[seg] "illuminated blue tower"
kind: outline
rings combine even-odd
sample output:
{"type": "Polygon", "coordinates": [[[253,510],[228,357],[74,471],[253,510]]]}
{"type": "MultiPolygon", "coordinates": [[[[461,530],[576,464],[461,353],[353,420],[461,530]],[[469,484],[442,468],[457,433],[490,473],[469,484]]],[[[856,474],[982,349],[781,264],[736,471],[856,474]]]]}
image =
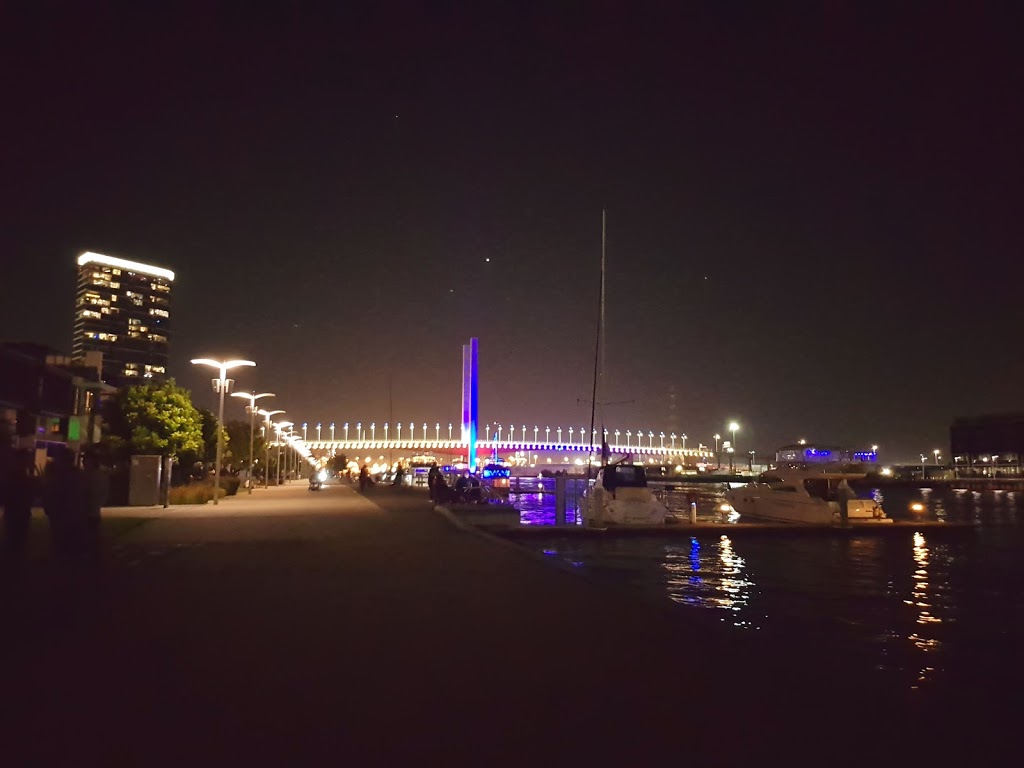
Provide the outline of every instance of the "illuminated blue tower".
{"type": "Polygon", "coordinates": [[[462,413],[462,424],[461,439],[463,443],[467,445],[467,464],[471,472],[476,472],[476,448],[478,429],[478,338],[471,338],[468,344],[463,345],[462,413]]]}

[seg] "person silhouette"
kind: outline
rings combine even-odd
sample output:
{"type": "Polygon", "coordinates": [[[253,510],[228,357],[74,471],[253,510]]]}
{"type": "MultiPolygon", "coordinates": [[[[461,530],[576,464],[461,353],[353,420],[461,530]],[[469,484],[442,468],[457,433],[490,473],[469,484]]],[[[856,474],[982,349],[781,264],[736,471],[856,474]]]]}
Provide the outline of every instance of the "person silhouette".
{"type": "Polygon", "coordinates": [[[20,555],[24,553],[27,543],[31,519],[31,510],[37,495],[38,480],[32,454],[27,451],[18,451],[14,456],[7,479],[6,497],[4,501],[4,526],[6,549],[13,555],[20,555]]]}

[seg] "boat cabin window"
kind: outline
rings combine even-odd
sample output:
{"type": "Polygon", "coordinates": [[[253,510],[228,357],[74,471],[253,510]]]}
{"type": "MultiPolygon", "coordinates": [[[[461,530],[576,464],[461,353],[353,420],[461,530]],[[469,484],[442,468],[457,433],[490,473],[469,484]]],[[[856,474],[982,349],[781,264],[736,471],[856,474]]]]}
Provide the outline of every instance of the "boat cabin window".
{"type": "MultiPolygon", "coordinates": [[[[844,479],[811,478],[803,481],[804,486],[810,496],[828,501],[834,501],[838,500],[840,487],[844,486],[844,479]]],[[[849,497],[853,498],[853,494],[846,488],[849,497]]]]}
{"type": "Polygon", "coordinates": [[[620,487],[646,487],[646,475],[643,467],[624,465],[607,466],[603,472],[603,487],[607,490],[612,491],[620,487]]]}

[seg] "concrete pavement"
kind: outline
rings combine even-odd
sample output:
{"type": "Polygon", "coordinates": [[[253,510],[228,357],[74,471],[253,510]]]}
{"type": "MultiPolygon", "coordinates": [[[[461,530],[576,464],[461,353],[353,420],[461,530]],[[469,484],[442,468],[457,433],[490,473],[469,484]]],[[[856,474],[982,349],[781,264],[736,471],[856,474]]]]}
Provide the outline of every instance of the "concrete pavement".
{"type": "Polygon", "coordinates": [[[845,679],[840,660],[809,649],[774,648],[681,611],[667,610],[545,564],[517,549],[457,530],[432,510],[422,494],[377,487],[365,498],[346,486],[329,486],[317,494],[296,483],[196,508],[150,510],[152,519],[110,542],[102,570],[69,571],[47,562],[33,563],[3,580],[5,620],[2,737],[27,764],[123,765],[199,764],[464,765],[577,763],[645,765],[666,759],[732,766],[752,760],[806,763],[924,754],[943,745],[941,729],[928,730],[929,706],[898,700],[876,701],[869,681],[845,679]]]}

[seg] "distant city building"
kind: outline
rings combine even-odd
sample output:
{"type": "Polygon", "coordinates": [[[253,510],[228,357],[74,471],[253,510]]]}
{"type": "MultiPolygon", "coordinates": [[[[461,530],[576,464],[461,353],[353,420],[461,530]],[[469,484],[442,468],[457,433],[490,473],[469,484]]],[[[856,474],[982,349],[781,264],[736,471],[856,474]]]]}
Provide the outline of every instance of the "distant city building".
{"type": "Polygon", "coordinates": [[[954,466],[960,476],[978,475],[993,476],[1019,475],[1021,471],[1021,458],[1024,453],[1024,413],[1007,413],[956,418],[950,428],[950,446],[954,466]]]}
{"type": "Polygon", "coordinates": [[[78,257],[78,284],[75,313],[73,356],[83,360],[88,352],[100,352],[103,356],[101,376],[104,382],[117,386],[148,380],[162,380],[167,374],[173,272],[163,268],[88,252],[78,257]]]}
{"type": "Polygon", "coordinates": [[[776,463],[832,463],[836,462],[843,463],[858,462],[873,463],[877,462],[877,454],[871,450],[850,450],[832,446],[818,446],[800,443],[780,447],[776,452],[776,463]]]}

